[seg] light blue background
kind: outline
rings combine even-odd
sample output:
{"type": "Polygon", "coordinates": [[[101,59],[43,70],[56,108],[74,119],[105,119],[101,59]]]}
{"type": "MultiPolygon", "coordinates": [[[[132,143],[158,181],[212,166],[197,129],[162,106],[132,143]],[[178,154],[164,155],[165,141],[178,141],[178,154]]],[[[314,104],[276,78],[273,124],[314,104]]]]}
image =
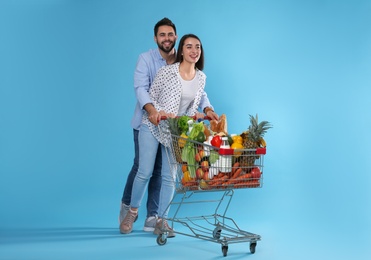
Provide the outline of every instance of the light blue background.
{"type": "MultiPolygon", "coordinates": [[[[62,250],[56,243],[47,253],[40,244],[13,244],[0,246],[0,258],[24,259],[17,247],[23,246],[23,254],[41,259],[57,259],[55,252],[64,253],[67,258],[112,259],[123,257],[122,251],[132,248],[139,258],[150,252],[156,256],[214,259],[221,257],[220,247],[213,247],[210,253],[208,243],[178,238],[163,247],[157,247],[153,236],[143,238],[133,235],[129,238],[117,235],[117,219],[122,191],[133,160],[132,131],[130,121],[134,108],[133,73],[138,54],[154,47],[153,26],[160,18],[169,17],[177,26],[179,38],[186,33],[195,33],[201,38],[205,51],[208,95],[217,112],[227,114],[229,133],[240,133],[249,126],[248,115],[258,113],[260,119],[270,121],[275,126],[266,135],[268,149],[265,161],[263,189],[238,190],[233,199],[229,214],[250,231],[263,235],[253,259],[369,259],[371,242],[371,160],[370,117],[371,55],[371,0],[214,0],[190,1],[93,0],[89,1],[48,0],[22,1],[0,0],[0,230],[12,228],[108,228],[114,237],[109,251],[100,254],[97,248],[107,248],[106,240],[80,242],[79,249],[62,250]],[[195,250],[188,250],[184,243],[192,246],[195,250]]],[[[244,249],[233,254],[231,245],[229,257],[236,260],[246,256],[244,249]]],[[[135,230],[141,230],[145,214],[143,206],[135,230]]],[[[6,242],[8,238],[4,234],[1,241],[6,242]]]]}

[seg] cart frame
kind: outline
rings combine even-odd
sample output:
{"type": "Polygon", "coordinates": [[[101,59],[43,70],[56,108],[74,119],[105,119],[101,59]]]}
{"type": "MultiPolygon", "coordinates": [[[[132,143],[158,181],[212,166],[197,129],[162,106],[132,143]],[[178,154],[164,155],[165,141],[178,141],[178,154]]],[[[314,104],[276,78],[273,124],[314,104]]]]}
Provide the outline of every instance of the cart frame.
{"type": "MultiPolygon", "coordinates": [[[[176,222],[190,232],[185,232],[174,230],[173,233],[221,244],[223,256],[227,256],[228,246],[230,244],[245,242],[250,243],[250,253],[254,254],[256,250],[257,242],[261,240],[261,236],[241,229],[233,219],[227,216],[227,212],[234,195],[234,189],[249,188],[261,188],[263,183],[262,179],[264,156],[266,152],[266,148],[246,149],[225,149],[214,147],[210,145],[187,139],[177,135],[171,134],[171,142],[170,147],[166,151],[171,170],[176,171],[175,184],[176,192],[167,208],[174,207],[172,216],[162,220],[170,222],[173,228],[176,222]],[[197,151],[204,150],[218,152],[219,157],[226,156],[230,156],[233,162],[244,160],[251,162],[241,167],[245,173],[254,169],[259,169],[261,176],[258,178],[251,177],[249,182],[247,182],[243,185],[233,182],[227,185],[205,186],[205,184],[211,184],[212,180],[208,178],[207,182],[202,179],[195,180],[193,185],[188,185],[184,181],[183,177],[184,173],[183,168],[184,163],[179,156],[181,152],[178,145],[179,140],[190,143],[197,151]],[[182,208],[188,204],[202,204],[204,203],[209,204],[214,203],[216,206],[211,214],[190,216],[182,216],[179,214],[182,208]],[[198,195],[206,193],[212,193],[214,199],[197,199],[198,195]],[[203,185],[199,184],[203,181],[203,185]]],[[[161,234],[157,236],[156,243],[161,246],[167,244],[168,233],[162,224],[161,234]]],[[[221,170],[224,169],[225,165],[217,164],[214,168],[221,170]]],[[[190,166],[201,168],[200,164],[190,166]]]]}

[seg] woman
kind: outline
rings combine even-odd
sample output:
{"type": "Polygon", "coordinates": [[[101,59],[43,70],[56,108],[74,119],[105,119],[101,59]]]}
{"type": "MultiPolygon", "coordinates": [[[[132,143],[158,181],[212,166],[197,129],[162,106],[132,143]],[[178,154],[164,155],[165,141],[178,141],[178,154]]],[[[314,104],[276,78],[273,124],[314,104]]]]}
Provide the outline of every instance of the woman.
{"type": "MultiPolygon", "coordinates": [[[[204,91],[206,79],[206,75],[202,71],[204,64],[204,55],[202,45],[200,40],[196,35],[188,34],[183,36],[179,43],[176,62],[174,64],[163,67],[159,70],[153,83],[150,89],[150,96],[153,103],[153,110],[144,113],[142,122],[139,133],[139,146],[146,149],[140,149],[139,162],[139,169],[134,181],[132,193],[130,209],[120,226],[120,232],[125,234],[131,232],[133,223],[136,217],[147,186],[152,173],[155,161],[158,145],[161,145],[162,157],[162,182],[158,212],[159,216],[154,233],[159,235],[162,229],[168,231],[168,237],[174,237],[174,233],[165,220],[160,221],[167,218],[168,208],[173,196],[175,187],[175,172],[170,170],[170,166],[167,158],[166,151],[170,143],[169,134],[163,134],[166,129],[166,121],[159,122],[162,116],[173,117],[176,115],[182,115],[195,116],[200,119],[205,115],[197,112],[202,96],[207,95],[204,91]],[[158,126],[159,124],[164,131],[159,131],[158,126]]],[[[204,111],[206,115],[212,119],[218,119],[218,115],[208,106],[204,111]]]]}

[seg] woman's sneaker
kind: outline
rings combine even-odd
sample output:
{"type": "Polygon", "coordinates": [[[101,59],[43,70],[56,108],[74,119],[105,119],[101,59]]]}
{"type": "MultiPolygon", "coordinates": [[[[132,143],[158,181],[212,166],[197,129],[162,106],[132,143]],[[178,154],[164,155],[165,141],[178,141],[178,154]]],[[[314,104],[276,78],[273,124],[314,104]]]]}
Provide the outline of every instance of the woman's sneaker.
{"type": "Polygon", "coordinates": [[[148,217],[145,221],[145,222],[143,230],[147,232],[152,232],[156,229],[155,228],[157,221],[157,216],[152,216],[148,217]]]}
{"type": "Polygon", "coordinates": [[[133,224],[138,214],[138,212],[136,211],[132,211],[130,208],[129,210],[122,222],[121,221],[120,228],[120,232],[123,234],[127,234],[132,232],[133,224]]]}
{"type": "Polygon", "coordinates": [[[167,220],[158,219],[154,230],[153,232],[155,235],[159,235],[163,233],[164,231],[169,233],[168,234],[167,237],[170,238],[175,237],[175,235],[174,231],[168,224],[167,220]]]}

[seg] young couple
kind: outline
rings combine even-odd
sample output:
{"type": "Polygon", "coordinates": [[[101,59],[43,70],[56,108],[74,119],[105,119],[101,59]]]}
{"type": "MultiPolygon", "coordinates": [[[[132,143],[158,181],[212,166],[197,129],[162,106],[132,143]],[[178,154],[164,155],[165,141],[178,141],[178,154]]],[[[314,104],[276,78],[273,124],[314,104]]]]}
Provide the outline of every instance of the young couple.
{"type": "Polygon", "coordinates": [[[166,152],[169,147],[168,137],[158,130],[158,124],[165,124],[165,121],[160,122],[161,116],[173,117],[183,115],[202,117],[206,114],[209,118],[218,120],[218,116],[214,111],[204,90],[206,81],[206,76],[202,71],[204,67],[204,56],[203,47],[200,40],[196,35],[190,34],[184,35],[179,42],[178,51],[174,48],[177,39],[176,28],[172,21],[167,18],[163,18],[154,26],[154,39],[159,47],[140,54],[134,75],[134,86],[137,102],[132,122],[135,151],[134,163],[128,176],[123,194],[119,219],[121,233],[126,234],[132,232],[133,224],[138,217],[138,209],[141,205],[147,186],[148,188],[147,211],[147,217],[144,224],[144,230],[159,235],[164,228],[168,233],[168,237],[176,236],[167,222],[168,206],[173,197],[175,188],[175,172],[171,171],[166,152]],[[202,115],[197,111],[203,111],[202,115]]]}

